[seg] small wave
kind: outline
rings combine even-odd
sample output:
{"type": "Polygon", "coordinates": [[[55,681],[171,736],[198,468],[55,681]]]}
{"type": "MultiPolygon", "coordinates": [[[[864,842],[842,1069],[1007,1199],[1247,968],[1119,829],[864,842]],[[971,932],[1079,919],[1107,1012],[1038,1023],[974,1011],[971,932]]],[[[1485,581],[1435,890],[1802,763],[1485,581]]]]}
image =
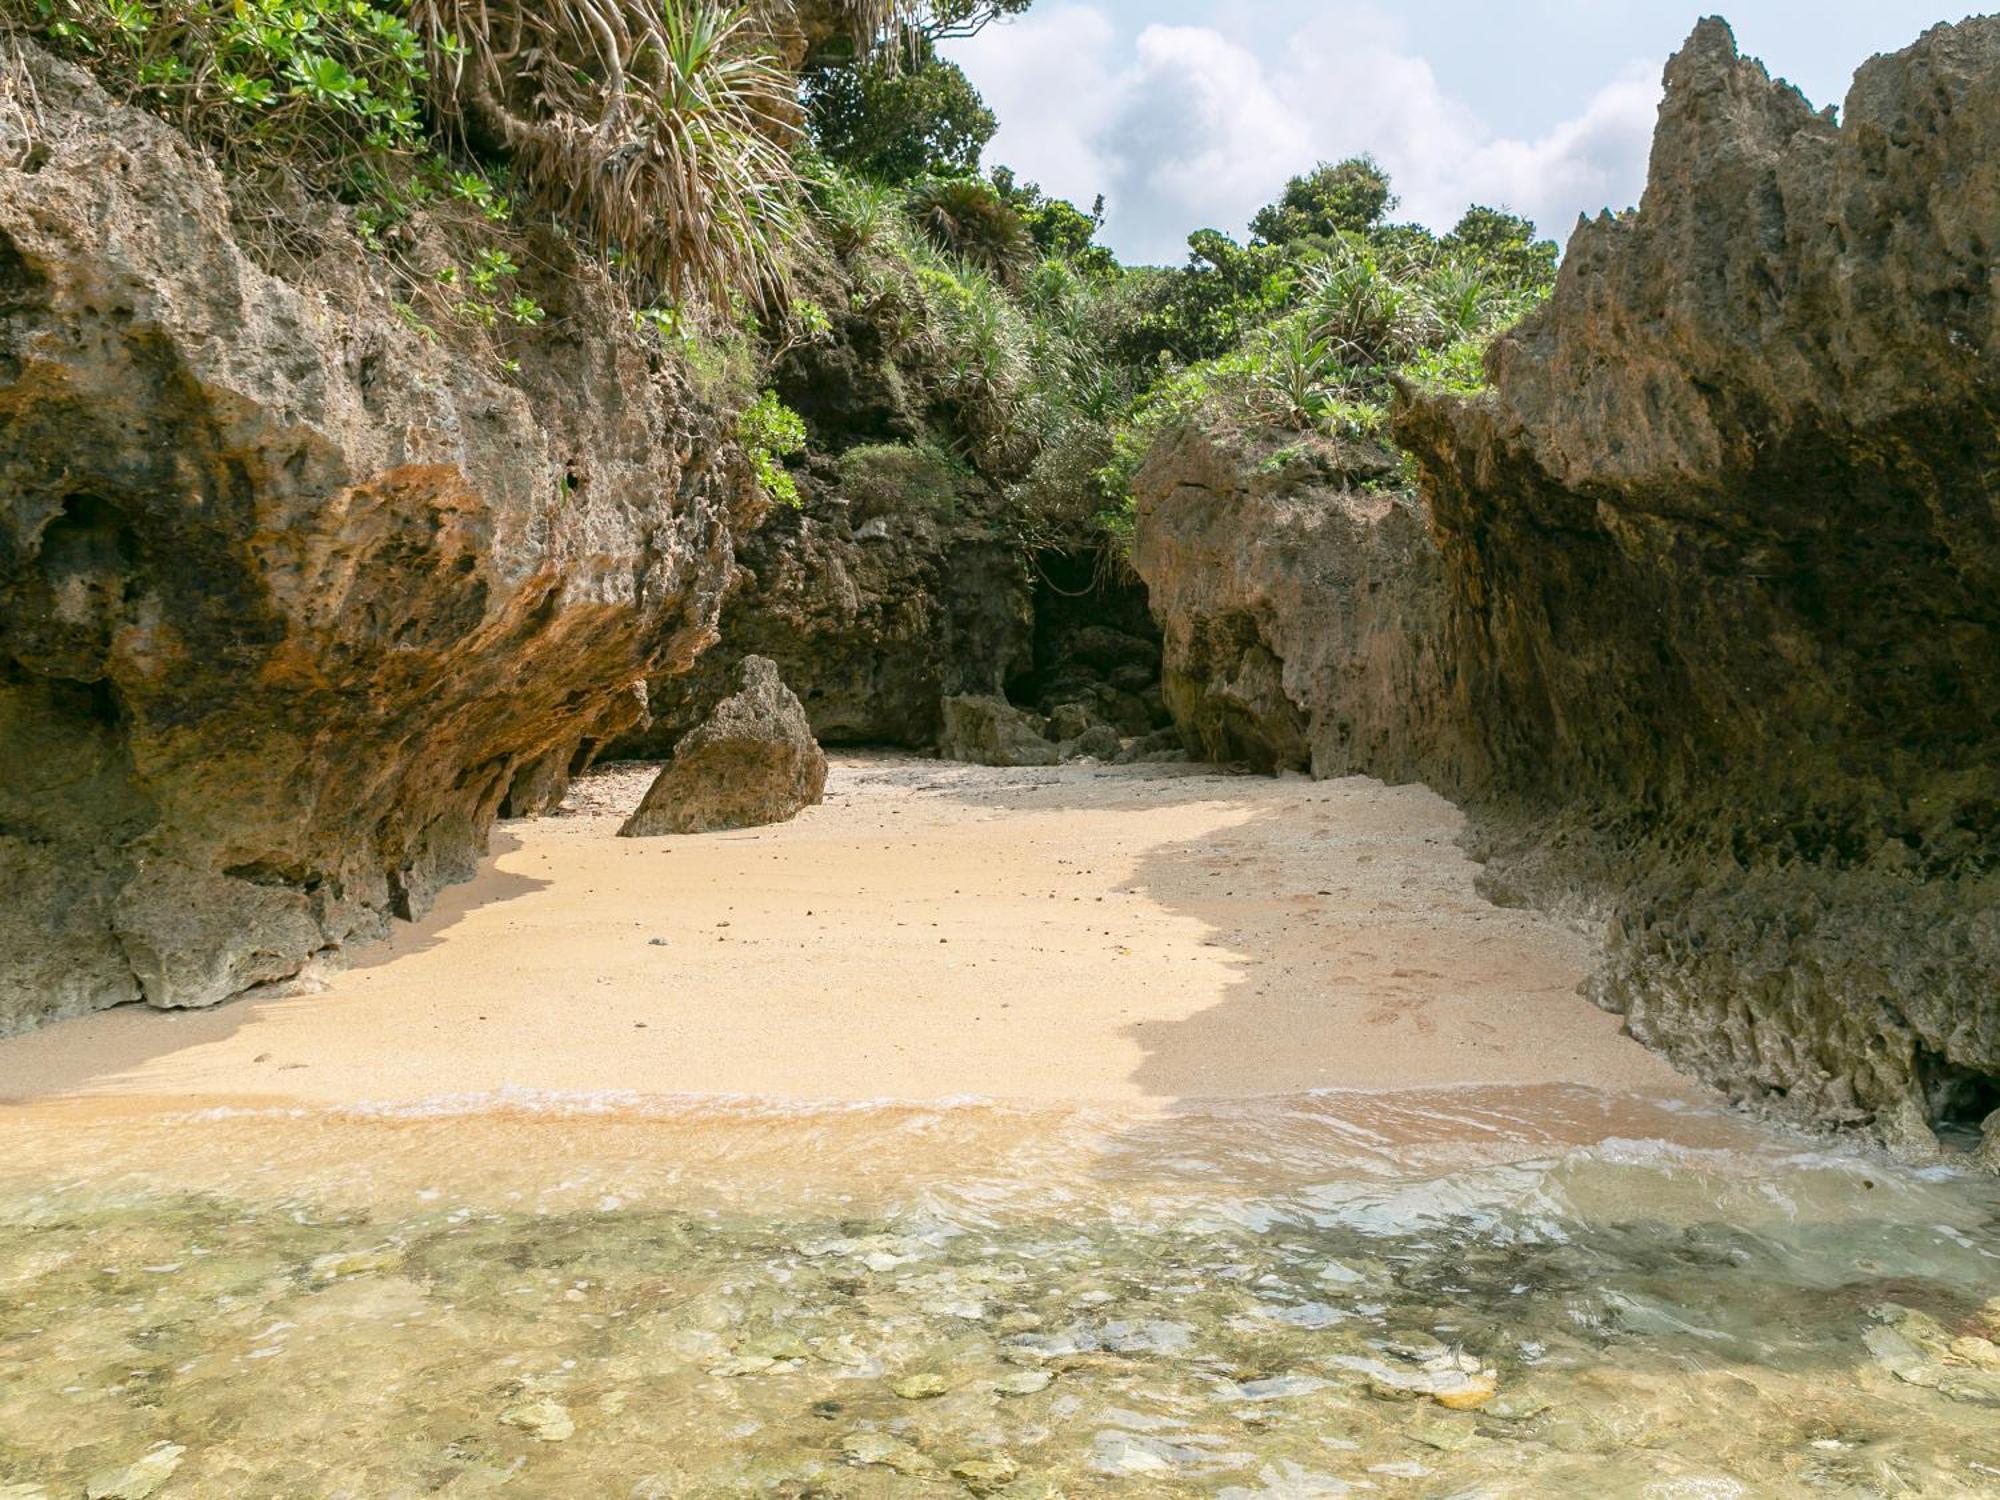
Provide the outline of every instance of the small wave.
{"type": "Polygon", "coordinates": [[[666,1120],[710,1118],[792,1120],[880,1115],[914,1116],[979,1112],[1025,1116],[1041,1113],[1071,1114],[1071,1108],[1057,1104],[1042,1110],[976,1095],[955,1095],[932,1100],[881,1098],[850,1100],[792,1099],[743,1093],[693,1093],[649,1094],[628,1090],[560,1090],[510,1086],[490,1090],[457,1092],[403,1100],[370,1100],[319,1105],[217,1105],[169,1114],[166,1119],[179,1123],[266,1119],[440,1120],[495,1115],[588,1119],[615,1117],[666,1120]]]}

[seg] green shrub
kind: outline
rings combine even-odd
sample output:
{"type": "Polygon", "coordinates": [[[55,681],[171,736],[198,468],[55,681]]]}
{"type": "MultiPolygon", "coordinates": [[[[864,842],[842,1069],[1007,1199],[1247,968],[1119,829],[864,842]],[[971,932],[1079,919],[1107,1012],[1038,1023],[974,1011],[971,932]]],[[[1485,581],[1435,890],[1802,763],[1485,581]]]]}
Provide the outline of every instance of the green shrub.
{"type": "Polygon", "coordinates": [[[994,186],[1020,218],[1036,251],[1045,258],[1061,261],[1081,273],[1100,281],[1116,279],[1121,270],[1111,250],[1095,242],[1105,220],[1105,199],[1100,193],[1087,214],[1070,201],[1045,195],[1036,183],[1021,184],[1012,170],[1000,166],[990,174],[994,186]]]}
{"type": "Polygon", "coordinates": [[[1220,357],[1238,347],[1249,334],[1283,312],[1293,299],[1297,270],[1285,250],[1267,246],[1244,246],[1215,230],[1200,230],[1189,237],[1190,257],[1187,266],[1172,271],[1143,268],[1127,273],[1119,296],[1107,310],[1105,340],[1115,359],[1139,369],[1166,359],[1183,365],[1220,357]]]}
{"type": "Polygon", "coordinates": [[[1031,367],[1027,321],[1018,305],[995,279],[976,266],[934,260],[919,264],[916,273],[926,319],[925,335],[934,363],[939,395],[955,408],[961,432],[974,453],[994,461],[1022,428],[1031,367]]]}
{"type": "Polygon", "coordinates": [[[843,172],[829,163],[815,163],[811,190],[817,221],[828,242],[838,254],[848,257],[897,252],[907,240],[908,222],[903,216],[903,193],[896,188],[843,172]]]}
{"type": "Polygon", "coordinates": [[[905,199],[905,211],[912,223],[937,250],[1005,281],[1014,277],[1033,247],[1024,222],[993,185],[978,177],[929,178],[912,186],[905,199]]]}
{"type": "Polygon", "coordinates": [[[780,300],[787,273],[787,249],[798,225],[797,182],[790,150],[796,136],[794,83],[752,8],[713,0],[593,0],[588,5],[534,0],[411,0],[412,23],[433,60],[432,105],[460,136],[503,143],[534,202],[630,272],[679,302],[693,295],[780,300]]]}
{"type": "Polygon", "coordinates": [[[1485,338],[1469,337],[1460,339],[1440,349],[1429,351],[1409,366],[1405,374],[1417,386],[1434,391],[1464,396],[1476,395],[1486,387],[1484,356],[1489,343],[1485,338]]]}
{"type": "Polygon", "coordinates": [[[1243,388],[1249,410],[1270,422],[1301,431],[1317,430],[1343,396],[1343,364],[1332,343],[1316,330],[1310,315],[1287,319],[1262,334],[1251,348],[1252,364],[1243,388]]]}
{"type": "Polygon", "coordinates": [[[1524,293],[1544,295],[1554,286],[1559,249],[1554,240],[1537,240],[1533,224],[1518,215],[1482,206],[1471,207],[1441,244],[1447,252],[1488,267],[1508,287],[1524,293]]]}
{"type": "Polygon", "coordinates": [[[804,96],[813,138],[821,154],[851,171],[882,182],[907,183],[929,175],[969,174],[978,171],[981,153],[998,128],[998,121],[959,66],[938,56],[929,40],[918,36],[900,55],[884,55],[850,66],[819,65],[806,74],[804,96]]]}
{"type": "Polygon", "coordinates": [[[794,476],[783,465],[783,459],[803,451],[807,444],[807,430],[802,417],[783,403],[774,391],[767,390],[738,417],[737,436],[748,455],[759,486],[770,499],[797,510],[803,502],[794,476]]]}
{"type": "Polygon", "coordinates": [[[356,0],[0,0],[0,13],[82,57],[105,85],[144,101],[234,161],[258,156],[293,167],[320,190],[350,188],[361,168],[421,158],[426,146],[421,100],[430,79],[425,49],[397,7],[356,0]]]}
{"type": "Polygon", "coordinates": [[[1301,305],[1314,337],[1326,345],[1331,357],[1347,369],[1372,371],[1400,364],[1424,348],[1430,337],[1430,310],[1414,281],[1397,278],[1369,249],[1348,246],[1307,267],[1303,275],[1301,305]]]}
{"type": "Polygon", "coordinates": [[[955,512],[959,490],[967,477],[965,467],[934,447],[899,444],[878,444],[853,448],[840,457],[841,486],[857,524],[882,515],[928,514],[949,519],[955,512]]]}
{"type": "Polygon", "coordinates": [[[1310,173],[1290,179],[1279,201],[1259,211],[1250,226],[1254,238],[1266,245],[1285,245],[1304,239],[1330,240],[1347,233],[1363,233],[1375,227],[1398,205],[1389,178],[1372,156],[1364,155],[1333,164],[1321,163],[1310,173]]]}

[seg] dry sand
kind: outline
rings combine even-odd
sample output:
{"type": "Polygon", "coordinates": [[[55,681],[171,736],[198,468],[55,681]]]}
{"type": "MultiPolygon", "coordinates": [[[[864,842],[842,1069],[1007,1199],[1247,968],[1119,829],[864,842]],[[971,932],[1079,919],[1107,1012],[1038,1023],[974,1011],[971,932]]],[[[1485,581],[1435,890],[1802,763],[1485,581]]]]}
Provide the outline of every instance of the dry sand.
{"type": "Polygon", "coordinates": [[[1575,992],[1592,956],[1586,939],[1539,914],[1497,908],[1476,895],[1455,809],[1426,790],[1355,779],[1325,783],[1156,768],[993,771],[894,756],[837,758],[826,805],[781,828],[634,842],[612,836],[649,781],[649,768],[614,768],[580,785],[567,816],[506,827],[482,875],[315,993],[250,998],[206,1013],[108,1012],[0,1043],[0,1100],[262,1098],[320,1103],[401,1102],[502,1090],[752,1096],[809,1101],[987,1099],[1126,1103],[1277,1094],[1320,1088],[1396,1089],[1468,1084],[1579,1084],[1612,1091],[1684,1096],[1687,1085],[1575,992]]]}

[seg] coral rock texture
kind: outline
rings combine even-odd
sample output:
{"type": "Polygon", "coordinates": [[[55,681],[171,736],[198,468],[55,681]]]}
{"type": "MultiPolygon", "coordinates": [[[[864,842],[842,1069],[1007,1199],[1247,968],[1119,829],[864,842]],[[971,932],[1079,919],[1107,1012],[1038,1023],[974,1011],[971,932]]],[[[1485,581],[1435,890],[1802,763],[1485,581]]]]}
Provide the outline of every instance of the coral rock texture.
{"type": "Polygon", "coordinates": [[[731,564],[731,521],[758,504],[740,459],[619,316],[600,277],[549,243],[548,325],[519,341],[517,374],[430,342],[408,327],[340,216],[328,209],[304,239],[319,249],[280,278],[243,248],[222,179],[167,125],[110,101],[83,74],[24,48],[35,104],[0,126],[0,1030],[140,998],[161,1007],[210,1005],[422,912],[441,884],[468,876],[502,803],[522,813],[556,795],[582,740],[633,718],[632,684],[667,663],[685,666],[711,639],[731,564]]]}
{"type": "Polygon", "coordinates": [[[1862,67],[1838,123],[1738,53],[1726,25],[1705,20],[1671,65],[1642,208],[1578,227],[1551,303],[1495,346],[1492,391],[1475,399],[1413,395],[1397,414],[1397,437],[1421,462],[1432,549],[1261,502],[1242,508],[1243,537],[1199,505],[1199,474],[1162,460],[1148,479],[1141,561],[1165,614],[1178,713],[1199,734],[1247,739],[1273,761],[1421,776],[1472,806],[1493,859],[1492,886],[1601,918],[1610,941],[1593,993],[1643,1040],[1747,1101],[1815,1122],[1859,1126],[1921,1154],[1939,1125],[1974,1127],[2000,1102],[2000,339],[2000,19],[1974,19],[1862,67]],[[1429,608],[1437,628],[1384,635],[1381,620],[1429,608]],[[1226,625],[1250,644],[1234,654],[1208,645],[1226,625]],[[1207,597],[1185,618],[1165,599],[1207,597]],[[1232,703],[1214,683],[1245,678],[1232,703]]]}
{"type": "Polygon", "coordinates": [[[1016,549],[966,527],[909,510],[859,515],[837,490],[806,476],[804,510],[777,509],[763,526],[738,538],[736,580],[723,610],[721,644],[683,675],[661,673],[649,684],[653,723],[618,742],[616,754],[638,756],[664,755],[731,690],[737,664],[749,653],[777,660],[822,743],[929,746],[940,729],[940,697],[960,693],[996,693],[1032,659],[1032,593],[1016,549]]]}
{"type": "Polygon", "coordinates": [[[672,761],[665,767],[619,835],[634,838],[723,831],[784,822],[823,800],[829,766],[797,698],[786,686],[775,662],[751,655],[737,665],[737,692],[720,702],[704,722],[680,739],[672,761]]]}

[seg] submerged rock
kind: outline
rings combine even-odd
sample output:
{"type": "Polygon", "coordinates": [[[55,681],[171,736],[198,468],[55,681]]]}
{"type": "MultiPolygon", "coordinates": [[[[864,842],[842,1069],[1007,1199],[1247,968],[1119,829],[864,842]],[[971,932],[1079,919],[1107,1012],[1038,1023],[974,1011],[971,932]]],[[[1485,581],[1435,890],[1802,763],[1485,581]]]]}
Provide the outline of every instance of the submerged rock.
{"type": "MultiPolygon", "coordinates": [[[[741,454],[619,308],[603,275],[552,235],[535,243],[530,291],[550,312],[545,328],[510,335],[508,358],[428,338],[397,311],[403,292],[332,205],[304,209],[282,275],[270,272],[240,235],[225,181],[175,129],[114,102],[83,74],[15,40],[38,120],[32,144],[17,110],[0,126],[0,744],[0,1032],[110,1005],[209,1006],[424,914],[440,886],[471,876],[499,810],[540,811],[595,736],[635,709],[629,689],[648,672],[686,666],[713,636],[733,531],[761,507],[741,454]]],[[[415,220],[412,254],[449,258],[415,220]]]]}
{"type": "Polygon", "coordinates": [[[860,1467],[879,1466],[909,1477],[934,1475],[937,1471],[936,1463],[912,1445],[884,1433],[874,1432],[859,1432],[842,1437],[839,1446],[850,1463],[860,1467]]]}
{"type": "Polygon", "coordinates": [[[404,1262],[404,1252],[393,1246],[381,1246],[367,1250],[338,1252],[317,1257],[311,1264],[310,1273],[315,1280],[330,1281],[399,1268],[404,1262]]]}
{"type": "Polygon", "coordinates": [[[1431,1389],[1432,1399],[1440,1406],[1457,1411],[1469,1411],[1482,1408],[1494,1400],[1498,1393],[1497,1375],[1489,1369],[1472,1372],[1457,1372],[1440,1377],[1431,1389]]]}
{"type": "Polygon", "coordinates": [[[737,693],[722,701],[699,727],[685,737],[619,836],[632,838],[720,831],[783,822],[823,800],[828,765],[799,703],[768,659],[752,656],[739,663],[737,693]]]}
{"type": "Polygon", "coordinates": [[[1978,1334],[1955,1334],[1932,1316],[1897,1303],[1883,1303],[1869,1310],[1877,1322],[1863,1332],[1863,1343],[1877,1363],[1904,1383],[1939,1392],[1953,1400],[1981,1406],[2000,1406],[2000,1346],[1978,1334]]]}
{"type": "Polygon", "coordinates": [[[1045,1390],[1052,1384],[1054,1377],[1050,1372],[1038,1370],[1022,1370],[1001,1376],[996,1383],[996,1388],[1002,1396],[1021,1397],[1037,1394],[1045,1390]]]}
{"type": "Polygon", "coordinates": [[[133,1463],[122,1467],[104,1470],[90,1476],[85,1485],[86,1500],[147,1500],[173,1476],[180,1466],[187,1450],[183,1445],[163,1444],[133,1463]]]}
{"type": "Polygon", "coordinates": [[[993,1494],[1013,1482],[1019,1475],[1019,1466],[1004,1454],[969,1458],[953,1465],[950,1474],[959,1480],[975,1495],[983,1496],[993,1494]]]}
{"type": "Polygon", "coordinates": [[[518,1429],[531,1438],[541,1442],[556,1443],[565,1441],[575,1434],[575,1422],[567,1409],[553,1400],[540,1399],[510,1408],[501,1414],[500,1420],[504,1425],[518,1429]]]}

